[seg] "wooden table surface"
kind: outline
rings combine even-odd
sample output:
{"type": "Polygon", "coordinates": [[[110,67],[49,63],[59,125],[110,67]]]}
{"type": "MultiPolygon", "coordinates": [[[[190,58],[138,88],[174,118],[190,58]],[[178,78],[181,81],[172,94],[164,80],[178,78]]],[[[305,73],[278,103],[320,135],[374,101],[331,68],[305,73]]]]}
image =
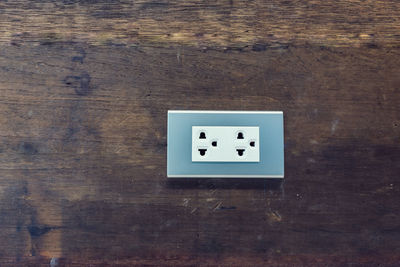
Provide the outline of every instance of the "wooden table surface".
{"type": "Polygon", "coordinates": [[[146,265],[187,266],[202,265],[215,266],[399,266],[400,260],[400,1],[346,0],[272,1],[216,0],[162,1],[54,0],[38,1],[0,1],[0,266],[139,266],[146,265]],[[285,178],[283,182],[267,180],[210,180],[168,181],[166,175],[166,119],[168,109],[221,110],[283,110],[285,120],[285,178]]]}

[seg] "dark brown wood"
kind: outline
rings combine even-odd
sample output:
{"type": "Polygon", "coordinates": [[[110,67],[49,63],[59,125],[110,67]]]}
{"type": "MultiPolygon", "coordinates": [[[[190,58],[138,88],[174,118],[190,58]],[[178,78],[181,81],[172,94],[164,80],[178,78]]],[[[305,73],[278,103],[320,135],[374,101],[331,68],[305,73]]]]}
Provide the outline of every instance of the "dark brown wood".
{"type": "Polygon", "coordinates": [[[241,266],[378,265],[400,265],[400,96],[399,3],[394,1],[218,1],[153,2],[145,1],[21,1],[0,2],[0,266],[170,265],[175,266],[211,265],[241,266]],[[285,119],[285,178],[283,182],[266,180],[211,180],[169,181],[166,177],[166,121],[168,109],[262,110],[283,110],[285,119]]]}

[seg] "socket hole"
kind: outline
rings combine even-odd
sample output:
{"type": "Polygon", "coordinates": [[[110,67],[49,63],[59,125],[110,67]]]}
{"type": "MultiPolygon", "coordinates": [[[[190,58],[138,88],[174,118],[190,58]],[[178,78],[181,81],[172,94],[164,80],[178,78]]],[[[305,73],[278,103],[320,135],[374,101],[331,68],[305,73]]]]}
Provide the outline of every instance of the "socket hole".
{"type": "Polygon", "coordinates": [[[217,141],[214,141],[211,143],[213,147],[217,147],[217,141]]]}
{"type": "Polygon", "coordinates": [[[205,156],[207,149],[198,149],[198,151],[199,151],[201,156],[205,156]]]}
{"type": "Polygon", "coordinates": [[[206,135],[205,132],[201,132],[199,138],[200,139],[206,139],[206,135]]]}
{"type": "Polygon", "coordinates": [[[239,132],[237,136],[237,139],[244,139],[244,136],[242,132],[239,132]]]}
{"type": "Polygon", "coordinates": [[[251,147],[255,147],[255,141],[251,141],[250,144],[251,147]]]}
{"type": "Polygon", "coordinates": [[[245,149],[236,149],[237,152],[239,156],[243,156],[245,149]]]}

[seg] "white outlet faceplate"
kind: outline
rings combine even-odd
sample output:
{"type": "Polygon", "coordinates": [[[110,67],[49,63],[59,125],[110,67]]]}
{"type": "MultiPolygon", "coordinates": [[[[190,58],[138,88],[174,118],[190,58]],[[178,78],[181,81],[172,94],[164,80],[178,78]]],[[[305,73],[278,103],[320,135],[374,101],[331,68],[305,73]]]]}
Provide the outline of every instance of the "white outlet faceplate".
{"type": "Polygon", "coordinates": [[[259,127],[229,126],[192,126],[192,162],[260,162],[259,127]]]}

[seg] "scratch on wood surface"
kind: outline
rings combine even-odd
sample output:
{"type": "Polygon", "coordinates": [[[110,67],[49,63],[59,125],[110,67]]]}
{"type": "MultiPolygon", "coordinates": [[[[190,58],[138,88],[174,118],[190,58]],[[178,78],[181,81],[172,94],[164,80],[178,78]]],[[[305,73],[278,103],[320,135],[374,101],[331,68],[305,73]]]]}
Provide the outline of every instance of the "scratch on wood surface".
{"type": "Polygon", "coordinates": [[[54,267],[58,266],[58,258],[53,258],[55,257],[51,258],[50,263],[50,267],[54,267]]]}
{"type": "Polygon", "coordinates": [[[316,163],[316,160],[312,158],[308,158],[307,161],[309,163],[316,163]]]}
{"type": "Polygon", "coordinates": [[[334,134],[337,128],[337,126],[339,123],[339,119],[336,119],[332,122],[331,127],[331,134],[334,134]]]}
{"type": "Polygon", "coordinates": [[[310,144],[315,145],[319,144],[320,143],[316,140],[315,139],[311,139],[310,142],[310,144]]]}
{"type": "Polygon", "coordinates": [[[189,203],[190,199],[184,198],[183,200],[183,204],[181,204],[185,207],[188,207],[189,205],[189,203]]]}
{"type": "Polygon", "coordinates": [[[377,193],[386,193],[391,191],[394,190],[394,184],[390,184],[385,186],[384,186],[377,189],[376,192],[377,193]]]}
{"type": "Polygon", "coordinates": [[[181,63],[181,53],[179,48],[177,51],[177,55],[176,55],[178,63],[181,63]]]}
{"type": "Polygon", "coordinates": [[[129,118],[130,120],[131,114],[128,114],[126,117],[121,120],[118,124],[118,126],[120,126],[125,123],[129,118]]]}
{"type": "Polygon", "coordinates": [[[213,209],[214,212],[216,210],[219,209],[222,204],[222,202],[218,202],[213,209]]]}
{"type": "Polygon", "coordinates": [[[270,222],[281,222],[282,218],[278,211],[270,211],[272,212],[268,212],[267,215],[268,218],[270,222]]]}

